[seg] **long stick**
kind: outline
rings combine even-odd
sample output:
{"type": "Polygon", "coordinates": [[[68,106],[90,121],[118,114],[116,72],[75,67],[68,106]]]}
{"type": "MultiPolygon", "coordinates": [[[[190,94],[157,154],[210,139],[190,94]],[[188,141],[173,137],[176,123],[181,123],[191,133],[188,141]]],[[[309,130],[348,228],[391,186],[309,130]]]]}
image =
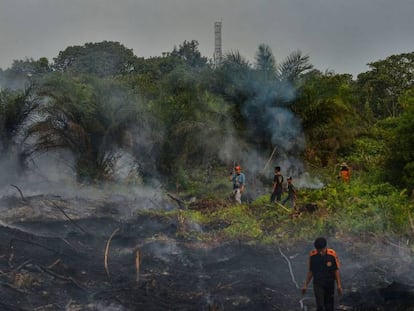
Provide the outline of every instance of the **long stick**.
{"type": "Polygon", "coordinates": [[[104,264],[105,270],[109,278],[110,278],[110,275],[108,265],[108,260],[109,246],[112,239],[115,235],[120,229],[121,228],[116,228],[118,229],[115,229],[109,238],[106,244],[104,260],[104,264]]]}
{"type": "MultiPolygon", "coordinates": [[[[281,204],[275,201],[276,202],[272,202],[274,203],[280,207],[284,210],[289,213],[293,212],[292,211],[281,204]]],[[[274,207],[273,204],[265,204],[265,206],[272,207],[274,207]]]]}
{"type": "Polygon", "coordinates": [[[276,146],[275,146],[267,162],[263,168],[262,171],[263,173],[272,159],[276,151],[276,146]]]}
{"type": "Polygon", "coordinates": [[[280,207],[282,208],[286,211],[290,213],[291,212],[293,212],[291,210],[287,208],[283,205],[282,204],[277,202],[278,201],[273,202],[275,203],[280,207]]]}

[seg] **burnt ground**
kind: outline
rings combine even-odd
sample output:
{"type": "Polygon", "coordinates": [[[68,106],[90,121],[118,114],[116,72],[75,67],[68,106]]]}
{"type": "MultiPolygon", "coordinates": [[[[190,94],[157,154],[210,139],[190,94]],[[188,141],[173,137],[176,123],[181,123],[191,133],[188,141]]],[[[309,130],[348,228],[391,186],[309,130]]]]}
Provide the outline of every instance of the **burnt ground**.
{"type": "MultiPolygon", "coordinates": [[[[3,197],[0,201],[1,222],[0,231],[0,310],[224,310],[314,310],[312,291],[302,298],[299,288],[302,284],[306,273],[306,258],[311,240],[302,245],[282,246],[265,246],[239,241],[202,242],[194,238],[186,238],[178,234],[179,223],[177,219],[137,213],[135,209],[139,201],[121,197],[91,200],[45,196],[34,196],[29,198],[3,197]]],[[[351,241],[336,241],[333,246],[342,257],[344,296],[337,301],[337,310],[414,310],[414,294],[411,255],[403,245],[388,241],[381,241],[361,250],[351,241]]],[[[194,230],[203,230],[200,226],[193,225],[194,230]]]]}

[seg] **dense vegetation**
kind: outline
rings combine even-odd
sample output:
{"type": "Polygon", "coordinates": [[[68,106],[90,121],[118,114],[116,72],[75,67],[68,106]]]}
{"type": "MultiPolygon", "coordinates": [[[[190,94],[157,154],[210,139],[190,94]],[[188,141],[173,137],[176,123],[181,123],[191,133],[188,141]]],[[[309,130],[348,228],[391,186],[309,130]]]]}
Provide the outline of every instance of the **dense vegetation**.
{"type": "Polygon", "coordinates": [[[0,71],[0,163],[15,162],[15,174],[25,175],[38,153],[69,152],[73,158],[73,169],[80,182],[93,184],[108,181],[137,184],[150,184],[160,180],[162,188],[182,195],[195,195],[225,208],[189,209],[180,213],[181,219],[192,219],[206,226],[218,220],[226,224],[216,234],[274,241],[286,235],[296,238],[312,233],[396,234],[411,239],[414,235],[412,192],[414,188],[414,143],[412,137],[414,130],[414,53],[395,55],[369,64],[370,70],[353,79],[351,75],[320,71],[312,66],[310,59],[299,51],[292,52],[285,60],[277,61],[266,44],[258,46],[255,62],[251,64],[238,51],[227,54],[218,65],[200,54],[197,41],[186,41],[161,57],[141,58],[119,43],[106,41],[65,48],[51,63],[47,58],[16,60],[11,67],[0,71]],[[299,204],[314,203],[319,207],[315,215],[293,218],[283,209],[269,206],[266,191],[258,191],[259,187],[268,188],[272,164],[285,164],[283,172],[299,177],[308,171],[324,185],[313,191],[305,186],[300,191],[299,204]],[[249,204],[237,206],[218,203],[225,199],[230,189],[225,177],[236,162],[242,165],[254,191],[249,204]],[[346,161],[354,168],[351,186],[340,185],[332,173],[341,161],[346,161]],[[129,164],[119,172],[127,156],[129,164]]]}

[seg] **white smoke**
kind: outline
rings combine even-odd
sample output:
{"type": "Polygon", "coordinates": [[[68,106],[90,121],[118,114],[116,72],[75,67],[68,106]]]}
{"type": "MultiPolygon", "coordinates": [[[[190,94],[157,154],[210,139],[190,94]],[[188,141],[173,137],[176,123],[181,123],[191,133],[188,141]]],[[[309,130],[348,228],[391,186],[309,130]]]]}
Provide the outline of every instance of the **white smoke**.
{"type": "Polygon", "coordinates": [[[302,131],[300,120],[290,111],[284,108],[280,107],[271,107],[266,110],[268,117],[269,127],[271,131],[271,139],[273,144],[277,146],[281,149],[287,152],[292,151],[300,151],[304,149],[305,143],[304,135],[302,131]]]}

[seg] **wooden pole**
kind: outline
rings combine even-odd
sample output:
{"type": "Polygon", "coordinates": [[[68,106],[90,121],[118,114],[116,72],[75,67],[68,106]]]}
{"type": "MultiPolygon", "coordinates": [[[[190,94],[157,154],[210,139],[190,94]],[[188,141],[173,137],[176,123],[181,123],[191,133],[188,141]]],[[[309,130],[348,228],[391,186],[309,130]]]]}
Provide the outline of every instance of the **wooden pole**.
{"type": "Polygon", "coordinates": [[[272,159],[276,151],[276,148],[278,147],[275,146],[267,162],[263,168],[262,171],[263,173],[267,167],[272,159]]]}

